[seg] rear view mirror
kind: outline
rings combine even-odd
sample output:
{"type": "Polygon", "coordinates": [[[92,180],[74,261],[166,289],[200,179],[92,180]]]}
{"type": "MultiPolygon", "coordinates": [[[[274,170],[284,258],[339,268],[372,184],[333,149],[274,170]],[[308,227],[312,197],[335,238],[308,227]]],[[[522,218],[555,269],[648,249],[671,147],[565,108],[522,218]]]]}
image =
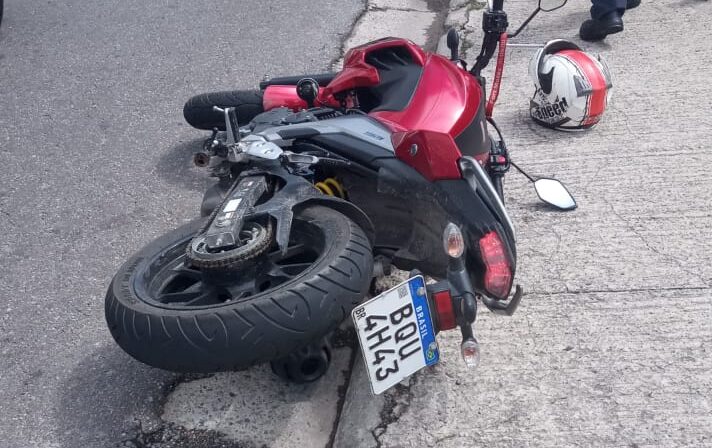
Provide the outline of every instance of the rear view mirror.
{"type": "Polygon", "coordinates": [[[545,12],[553,11],[562,7],[567,3],[567,0],[539,0],[539,9],[545,12]]]}
{"type": "Polygon", "coordinates": [[[575,209],[577,205],[573,197],[562,183],[557,180],[548,178],[540,178],[534,182],[535,188],[538,195],[541,200],[561,210],[567,211],[575,209]]]}

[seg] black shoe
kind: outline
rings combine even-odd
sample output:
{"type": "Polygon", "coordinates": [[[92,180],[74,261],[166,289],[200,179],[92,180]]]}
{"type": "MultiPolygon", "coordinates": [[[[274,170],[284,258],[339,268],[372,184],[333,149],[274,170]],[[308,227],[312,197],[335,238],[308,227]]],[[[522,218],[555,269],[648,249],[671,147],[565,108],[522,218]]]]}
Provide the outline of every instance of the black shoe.
{"type": "Polygon", "coordinates": [[[626,9],[632,9],[637,7],[641,4],[641,0],[627,0],[626,7],[626,9]]]}
{"type": "Polygon", "coordinates": [[[607,35],[617,33],[623,31],[623,21],[617,11],[613,11],[598,19],[589,19],[582,23],[580,30],[580,38],[587,41],[599,41],[604,39],[607,35]]]}

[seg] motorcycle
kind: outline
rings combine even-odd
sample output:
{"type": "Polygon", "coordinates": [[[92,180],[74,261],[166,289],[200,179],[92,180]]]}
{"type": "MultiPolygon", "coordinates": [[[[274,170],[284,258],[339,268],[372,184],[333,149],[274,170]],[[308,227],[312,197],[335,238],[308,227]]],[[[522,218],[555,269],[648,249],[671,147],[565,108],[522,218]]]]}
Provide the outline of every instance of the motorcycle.
{"type": "MultiPolygon", "coordinates": [[[[339,73],[266,79],[257,91],[220,92],[196,96],[187,102],[183,112],[190,125],[213,132],[193,160],[196,165],[208,168],[217,181],[203,196],[201,217],[155,240],[128,260],[117,272],[106,294],[105,317],[117,344],[139,362],[177,372],[211,372],[242,369],[269,361],[275,374],[294,382],[311,382],[325,374],[332,356],[327,336],[351,315],[375,393],[381,393],[414,372],[440,359],[435,334],[459,328],[462,337],[461,352],[466,365],[477,366],[480,349],[473,330],[479,302],[494,313],[512,315],[521,301],[523,289],[513,283],[516,270],[515,229],[504,205],[502,179],[513,163],[492,113],[503,69],[505,44],[510,34],[502,0],[491,0],[484,14],[482,50],[470,71],[459,56],[459,37],[453,29],[447,34],[451,58],[427,52],[406,39],[385,38],[349,50],[339,73]],[[393,267],[412,273],[408,281],[364,302],[376,279],[388,275],[393,267]],[[485,80],[481,73],[500,46],[492,94],[485,99],[485,80]],[[488,123],[499,137],[489,135],[488,123]]],[[[576,207],[575,201],[559,181],[528,176],[542,200],[565,211],[576,207]]],[[[543,0],[524,26],[541,10],[553,10],[567,3],[543,0]]]]}

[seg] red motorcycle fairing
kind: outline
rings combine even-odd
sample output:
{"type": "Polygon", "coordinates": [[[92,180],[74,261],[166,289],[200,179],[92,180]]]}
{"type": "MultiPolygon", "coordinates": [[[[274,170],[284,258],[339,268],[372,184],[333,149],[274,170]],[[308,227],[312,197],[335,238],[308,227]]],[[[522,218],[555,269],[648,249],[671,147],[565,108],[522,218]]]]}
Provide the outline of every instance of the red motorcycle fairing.
{"type": "MultiPolygon", "coordinates": [[[[352,49],[346,54],[344,67],[325,88],[318,93],[317,105],[339,106],[338,94],[356,91],[362,106],[370,115],[389,128],[394,134],[392,139],[398,158],[414,168],[429,180],[461,178],[457,162],[463,155],[472,156],[483,165],[487,163],[491,146],[486,127],[482,88],[471,74],[443,56],[424,52],[421,48],[409,40],[391,37],[378,40],[352,49]]],[[[293,86],[268,86],[264,94],[264,110],[285,106],[295,109],[306,108],[306,103],[299,99],[293,86]]]]}
{"type": "Polygon", "coordinates": [[[427,55],[421,48],[409,40],[400,38],[386,37],[351,49],[345,54],[343,68],[327,86],[324,90],[324,94],[329,96],[358,88],[373,87],[381,83],[381,77],[376,67],[365,59],[369,54],[380,50],[404,48],[410,56],[413,62],[422,67],[425,63],[427,55]]]}
{"type": "Polygon", "coordinates": [[[429,54],[423,69],[421,79],[407,106],[403,110],[381,111],[374,111],[369,114],[397,132],[402,131],[419,130],[446,133],[455,138],[461,134],[472,122],[476,115],[482,98],[481,88],[472,76],[444,57],[436,54],[429,54]]]}
{"type": "Polygon", "coordinates": [[[463,156],[450,134],[430,131],[411,131],[409,132],[397,132],[393,134],[392,139],[393,145],[396,151],[396,157],[409,165],[430,181],[452,179],[458,179],[462,177],[458,165],[458,160],[463,156]]]}
{"type": "Polygon", "coordinates": [[[375,95],[382,101],[368,113],[394,132],[393,142],[398,158],[415,168],[429,180],[460,178],[457,159],[464,155],[471,156],[486,165],[491,146],[485,123],[483,94],[481,86],[468,72],[441,55],[425,53],[421,48],[409,40],[396,38],[386,38],[350,50],[345,59],[344,68],[324,90],[329,95],[345,90],[374,88],[385,81],[386,77],[404,79],[400,85],[391,83],[389,89],[375,95]],[[409,74],[405,68],[408,64],[420,66],[419,78],[412,87],[412,92],[402,91],[409,74]],[[401,89],[400,96],[409,95],[402,107],[387,97],[392,96],[397,89],[401,89]],[[412,140],[417,140],[421,143],[415,156],[411,155],[412,140]],[[393,72],[402,75],[393,77],[393,72]]]}
{"type": "MultiPolygon", "coordinates": [[[[366,57],[370,52],[391,48],[405,48],[413,59],[421,66],[425,63],[426,55],[422,49],[410,41],[398,38],[387,37],[353,48],[347,52],[345,56],[343,69],[330,81],[326,87],[320,90],[315,105],[338,107],[341,105],[334,95],[342,92],[346,92],[359,88],[375,87],[381,83],[381,78],[376,67],[366,61],[366,57]]],[[[307,108],[307,103],[298,96],[294,85],[269,85],[264,89],[263,106],[265,111],[280,107],[287,107],[295,111],[307,108]]]]}

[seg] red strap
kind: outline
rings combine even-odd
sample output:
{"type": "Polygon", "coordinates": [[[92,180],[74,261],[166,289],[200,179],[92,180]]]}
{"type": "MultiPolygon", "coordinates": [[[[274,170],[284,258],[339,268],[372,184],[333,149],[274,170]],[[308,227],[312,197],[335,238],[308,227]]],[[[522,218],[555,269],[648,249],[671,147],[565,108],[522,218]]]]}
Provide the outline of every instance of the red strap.
{"type": "Polygon", "coordinates": [[[494,106],[497,100],[499,93],[502,75],[503,73],[508,37],[506,32],[501,34],[499,42],[499,49],[496,68],[490,96],[486,106],[486,115],[488,119],[492,116],[494,106]]]}

